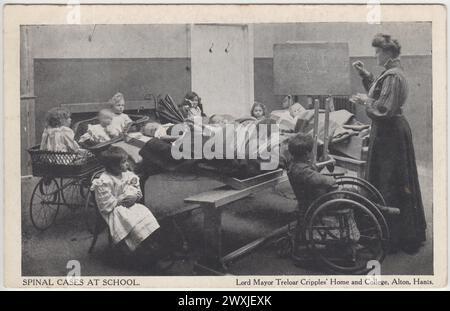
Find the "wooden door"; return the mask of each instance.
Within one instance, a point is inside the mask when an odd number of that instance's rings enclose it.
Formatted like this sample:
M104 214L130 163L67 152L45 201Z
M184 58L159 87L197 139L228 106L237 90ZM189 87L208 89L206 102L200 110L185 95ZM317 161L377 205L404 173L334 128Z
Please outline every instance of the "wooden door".
M210 25L193 25L191 32L191 56L192 78L192 89L201 97L206 115L219 114L230 114L236 117L249 115L254 96L253 69L253 39L251 25Z

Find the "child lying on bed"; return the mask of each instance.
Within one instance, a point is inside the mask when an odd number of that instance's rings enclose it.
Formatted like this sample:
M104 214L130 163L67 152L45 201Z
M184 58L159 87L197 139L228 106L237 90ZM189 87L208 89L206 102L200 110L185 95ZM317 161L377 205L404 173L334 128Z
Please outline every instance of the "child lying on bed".
M148 122L142 129L141 133L146 136L148 137L152 137L160 139L166 141L171 142L179 138L179 136L171 135L169 134L170 130L173 125L174 124L167 124L163 125L155 122Z

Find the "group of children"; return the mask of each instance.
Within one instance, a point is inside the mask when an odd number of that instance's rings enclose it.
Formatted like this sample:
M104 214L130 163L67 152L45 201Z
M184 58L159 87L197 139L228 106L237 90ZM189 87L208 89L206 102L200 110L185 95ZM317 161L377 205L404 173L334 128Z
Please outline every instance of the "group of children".
M110 146L107 150L103 151L99 158L106 170L92 183L91 190L95 192L95 196L98 208L109 228L113 241L117 244L124 245L126 249L133 252L137 249L147 249L154 253L160 248L160 243L154 238L159 225L150 209L140 203L142 195L138 176L129 170L128 163L128 154L119 147ZM303 214L310 202L320 195L335 188L335 181L332 177L320 175L317 168L310 163L310 153L313 147L312 136L299 133L288 141L288 149L292 156L292 160L287 168L289 180L299 203L299 209ZM98 143L105 142L123 133L132 121L124 112L125 102L122 94L118 93L111 98L111 109L102 109L98 114L99 124L89 126L88 131L80 137L79 142L93 142ZM47 126L42 134L41 150L69 152L79 152L83 150L74 139L74 133L70 128L71 119L68 111L61 108L54 108L49 111L47 118ZM186 97L183 107L183 112L188 117L204 115L200 102L200 98L197 94L193 93ZM251 110L252 117L260 121L266 117L266 107L256 101ZM144 128L144 134L151 136L162 136L166 134L162 128L150 123Z
M111 105L111 109L103 109L99 111L98 116L99 124L89 125L86 133L81 136L77 142L75 139L75 134L70 127L71 123L71 116L69 111L63 108L56 107L49 110L46 117L46 127L43 132L40 147L41 150L60 152L79 152L81 149L79 143L91 145L108 141L122 134L132 122L129 116L123 113L125 104L124 98L121 93L116 93L110 101Z
M283 118L287 119L294 123L295 123L296 119L307 114L312 112L306 109L299 103L294 103L286 108L280 111L283 113ZM265 105L259 102L255 101L254 105L252 107L251 112L251 116L258 120L263 119L267 117L267 110ZM271 114L271 118L274 118L274 114Z
M131 118L123 112L125 108L125 101L123 96L121 93L117 93L110 99L111 109L103 109L99 111L98 116L99 124L92 125L88 125L87 132L80 137L79 141L91 144L96 144L106 142L123 134L132 122Z
M63 108L58 107L50 109L47 114L46 121L47 125L43 132L40 146L40 150L64 152L78 152L82 149L79 144L90 146L109 141L123 134L132 122L131 118L123 112L125 107L125 102L124 97L121 93L117 93L110 99L111 109L101 109L97 116L98 120L98 124L89 124L86 132L76 142L74 131L70 128L71 120L70 112ZM184 116L190 118L197 116L205 116L201 103L200 97L194 92L190 92L185 97L181 106L180 106ZM266 108L264 104L255 101L251 109L251 116L259 121L266 118ZM166 135L164 127L152 124L144 128L144 134L154 137L160 137ZM220 116L215 115L210 118L210 124L225 123Z
M180 106L180 109L182 113L184 118L188 119L192 119L194 117L202 117L206 116L203 110L203 107L201 101L201 97L197 93L193 92L188 92L185 96ZM265 105L259 102L255 101L250 111L251 116L257 120L261 120L267 116L267 110Z
M154 232L159 228L159 224L150 210L139 202L142 197L139 179L137 175L129 170L128 160L129 156L121 147L111 146L98 156L105 170L101 175L92 182L91 190L95 192L96 203L100 213L108 225L110 233L114 242L133 252L137 249L139 245L146 246L139 249L150 250L153 256L162 248L155 238ZM122 134L132 122L129 116L123 113L125 105L124 96L120 93L116 93L110 101L112 109L103 109L99 111L98 116L99 123L88 127L87 131L76 142L74 131L70 128L71 120L70 112L63 108L54 108L49 111L46 118L47 125L43 132L40 146L40 150L59 152L70 152L82 154L87 151L80 147L79 143L100 143L108 141Z

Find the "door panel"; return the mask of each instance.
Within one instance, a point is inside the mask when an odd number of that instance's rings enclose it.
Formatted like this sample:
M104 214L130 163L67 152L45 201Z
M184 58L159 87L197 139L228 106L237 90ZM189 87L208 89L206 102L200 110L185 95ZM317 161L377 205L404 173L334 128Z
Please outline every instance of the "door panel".
M198 93L202 100L206 115L219 114L230 114L236 117L249 115L253 100L253 44L248 25L195 25L192 27L191 40L192 90Z

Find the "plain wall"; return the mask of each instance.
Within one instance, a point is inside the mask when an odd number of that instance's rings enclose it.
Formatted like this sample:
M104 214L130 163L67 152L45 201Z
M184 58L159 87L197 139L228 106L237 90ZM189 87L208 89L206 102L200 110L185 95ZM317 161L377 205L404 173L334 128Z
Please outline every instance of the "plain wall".
M190 60L185 58L163 59L143 59L139 58L133 59L34 59L36 106L36 138L39 142L44 126L45 113L51 108L64 104L76 103L105 102L117 92L122 92L126 100L143 100L147 94L161 95L169 93L176 103L180 103L186 93L190 90L191 83L190 68Z
M252 27L248 25L193 25L191 32L191 47L192 87L201 97L204 111L207 115L222 114L230 114L237 117L248 115L254 100L254 92L253 47Z
M431 55L431 22L385 23L379 25L364 23L341 23L337 22L329 23L324 22L322 23L298 23L276 24L254 24L254 52L255 58L273 58L273 44L278 43L284 43L288 41L317 41L340 42L348 42L350 56L374 56L374 51L371 45L371 40L376 33L387 33L398 39L402 46L402 54L407 55Z
M189 56L189 30L188 25L179 25L57 25L28 26L30 39L28 45L32 48L34 58L149 58L185 58ZM91 35L91 41L88 40Z

